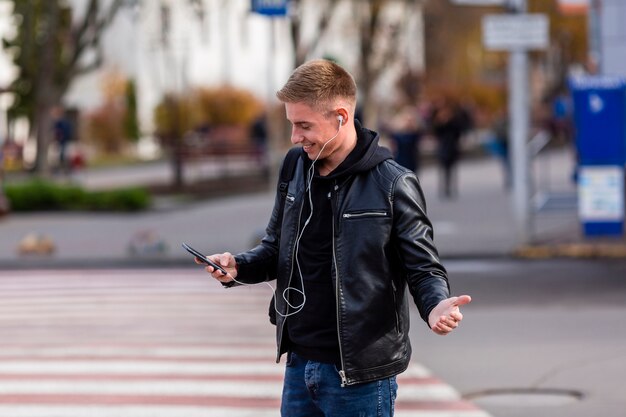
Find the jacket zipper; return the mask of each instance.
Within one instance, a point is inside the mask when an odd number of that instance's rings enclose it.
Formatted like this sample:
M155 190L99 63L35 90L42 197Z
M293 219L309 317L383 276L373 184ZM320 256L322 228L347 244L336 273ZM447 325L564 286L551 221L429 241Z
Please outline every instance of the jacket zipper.
M396 329L399 334L400 332L400 322L398 313L398 309L397 296L396 286L393 280L391 282L393 294L394 310L396 322Z
M336 258L335 243L335 239L333 236L333 260L335 272L336 286L336 304L337 326L337 332L339 351L340 354L341 370L339 370L339 374L341 378L341 387L345 387L348 383L345 373L345 367L343 353L342 348L340 326L340 286L338 268ZM334 223L333 228L334 230Z
M277 351L276 363L280 362L282 339L284 331L284 326L287 320L287 317L283 317L281 324L278 338ZM291 268L287 285L288 288L292 280L295 261L295 251L296 245L294 244L292 249L291 260ZM300 231L300 222L304 205L302 204L299 211L297 223L298 226L296 230L296 241L298 235ZM286 198L293 202L295 200L295 196L286 195ZM283 314L287 315L289 306L287 304L287 310ZM281 222L281 228L282 226L282 220ZM276 294L273 295L276 297Z
M337 332L339 351L340 355L341 369L338 373L339 373L341 380L341 387L345 387L348 382L345 372L345 366L341 340L340 323L340 281L336 255L335 238L335 223L333 220L332 225L332 252L336 283L336 306L337 328ZM331 201L332 203L336 203L338 185L334 184L334 197ZM333 210L333 218L334 220L336 210L334 204L330 204Z
M342 217L347 219L352 218L365 217L374 216L378 216L383 217L388 215L389 214L385 211L370 211L372 212L352 213L343 213Z

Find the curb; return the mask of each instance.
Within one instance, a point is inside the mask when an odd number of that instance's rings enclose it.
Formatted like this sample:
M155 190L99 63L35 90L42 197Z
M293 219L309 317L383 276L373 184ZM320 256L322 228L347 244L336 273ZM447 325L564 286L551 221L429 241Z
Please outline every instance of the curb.
M626 243L567 243L548 245L525 245L515 249L513 253L514 257L526 259L570 258L591 259L626 259Z
M183 259L165 259L144 257L132 258L112 258L108 259L104 258L92 259L56 259L43 256L32 256L28 255L19 258L6 260L0 260L0 270L32 270L43 269L48 270L71 269L134 269L177 268L202 269L201 265L194 264L191 257Z

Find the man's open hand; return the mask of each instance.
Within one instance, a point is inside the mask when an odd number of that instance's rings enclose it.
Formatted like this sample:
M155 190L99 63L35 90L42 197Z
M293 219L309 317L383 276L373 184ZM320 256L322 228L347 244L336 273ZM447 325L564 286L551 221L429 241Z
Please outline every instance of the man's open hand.
M469 304L472 298L468 295L461 295L463 296L453 297L443 300L430 312L428 320L431 329L436 333L440 335L446 335L456 328L457 328L463 317L458 306Z

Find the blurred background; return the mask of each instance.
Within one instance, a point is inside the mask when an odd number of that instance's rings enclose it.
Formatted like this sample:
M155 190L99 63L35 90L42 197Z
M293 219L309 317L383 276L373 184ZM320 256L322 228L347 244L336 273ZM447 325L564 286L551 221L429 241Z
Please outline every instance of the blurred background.
M92 245L101 255L107 240L112 247L144 245L143 253L182 239L181 232L195 227L171 226L181 234L156 229L160 222L133 230L123 228L124 238L106 237L96 243L82 237L71 246L63 223L86 219L73 235L82 236L105 215L117 215L115 224L153 214L221 198L273 191L279 164L290 143L283 107L273 96L296 66L312 58L334 59L354 74L359 88L358 119L379 133L400 163L418 172L434 209L445 254L449 248L445 237L464 232L454 221L467 226L471 203L459 197L478 194L471 187L488 185L495 196L477 199L474 210L482 215L482 231L495 239L484 251L511 253L521 246L563 240L580 242L586 236L577 215L579 155L571 80L577 77L626 76L626 37L617 17L626 15L621 1L569 0L380 0L271 1L229 0L145 1L138 0L0 1L0 168L1 256L5 261L27 252L74 255ZM245 213L229 214L250 220L251 231L236 230L242 240L232 251L243 250L263 226L272 204L265 194L255 220ZM38 218L31 213L63 213L62 219ZM16 215L30 213L31 221L16 226ZM505 19L530 18L528 25ZM113 233L106 225L102 233ZM539 214L550 213L546 221Z
M453 293L472 295L462 326L446 339L433 336L412 307L414 358L400 385L396 414L406 417L623 416L626 361L625 303L624 168L626 157L626 8L625 0L0 0L0 415L38 417L65 416L276 416L280 401L282 365L276 365L273 329L266 322L271 289L261 286L223 291L181 247L183 241L206 253L247 251L262 235L273 206L280 162L291 142L283 107L274 96L297 65L314 58L333 59L353 73L358 85L358 119L379 134L398 162L419 174L437 247L448 271Z

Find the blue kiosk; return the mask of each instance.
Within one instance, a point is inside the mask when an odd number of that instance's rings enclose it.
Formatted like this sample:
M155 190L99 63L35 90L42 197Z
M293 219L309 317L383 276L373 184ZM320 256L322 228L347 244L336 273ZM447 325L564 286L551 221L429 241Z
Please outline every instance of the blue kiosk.
M620 77L602 76L584 76L570 79L570 83L574 104L574 112L578 158L578 187L579 215L585 236L615 236L622 235L624 231L624 169L626 162L626 79Z

